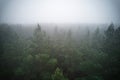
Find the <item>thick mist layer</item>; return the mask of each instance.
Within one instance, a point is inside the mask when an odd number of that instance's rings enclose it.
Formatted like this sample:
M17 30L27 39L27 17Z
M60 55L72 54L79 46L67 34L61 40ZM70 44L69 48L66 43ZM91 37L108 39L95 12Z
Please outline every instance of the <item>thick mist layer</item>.
M119 17L119 11L120 13L119 4L119 0L3 0L3 1L1 0L1 11L0 15L1 19L0 19L2 23L15 23L13 24L19 23L23 23L21 24L28 23L64 23L109 23L113 22L115 23L119 23L120 18Z

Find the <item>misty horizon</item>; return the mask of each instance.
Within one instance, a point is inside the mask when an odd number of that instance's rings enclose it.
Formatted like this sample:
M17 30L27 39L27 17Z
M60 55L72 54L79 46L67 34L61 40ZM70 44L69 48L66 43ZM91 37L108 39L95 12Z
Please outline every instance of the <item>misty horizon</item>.
M84 24L82 23L87 24L85 23L92 24L109 24L113 22L113 23L118 24L120 23L120 18L119 14L120 12L119 5L120 1L118 0L114 1L114 0L94 0L74 0L50 0L52 1L47 0L41 1L43 0L35 0L37 1L31 0L25 0L27 1L21 0L4 0L0 0L0 12L0 23L17 24L28 24L45 23L54 23L58 24L63 23Z

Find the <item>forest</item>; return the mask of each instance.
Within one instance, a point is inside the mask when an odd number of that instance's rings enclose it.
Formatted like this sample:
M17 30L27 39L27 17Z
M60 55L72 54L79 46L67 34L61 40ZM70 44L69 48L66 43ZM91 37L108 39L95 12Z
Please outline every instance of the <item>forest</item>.
M95 25L97 27L92 27L92 24L89 28L89 24L87 27L82 27L82 25L68 25L68 27L59 27L62 26L64 25L51 25L55 27L52 27L48 25L44 26L40 24L32 25L18 25L0 24L0 80L120 80L120 26L116 26L116 25L112 23L104 27Z

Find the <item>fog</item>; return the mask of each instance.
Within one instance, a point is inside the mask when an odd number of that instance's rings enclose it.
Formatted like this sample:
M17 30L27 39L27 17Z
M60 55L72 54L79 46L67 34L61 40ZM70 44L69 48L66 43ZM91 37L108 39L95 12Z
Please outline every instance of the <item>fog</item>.
M120 1L118 0L0 0L0 22L3 23L20 24L45 23L111 23L111 22L115 23L119 23L120 19L119 12L120 14L120 10L119 7Z
M120 80L120 0L0 0L0 80Z

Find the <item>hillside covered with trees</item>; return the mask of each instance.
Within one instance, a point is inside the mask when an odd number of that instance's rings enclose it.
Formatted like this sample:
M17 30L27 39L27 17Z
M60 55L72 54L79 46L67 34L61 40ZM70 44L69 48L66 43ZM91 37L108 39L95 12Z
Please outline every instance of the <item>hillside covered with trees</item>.
M44 27L39 24L37 24L35 28L29 27L21 27L18 25L14 26L6 24L1 24L0 27L0 80L120 80L120 27L117 27L113 24L111 24L105 28L97 27L93 30L90 30L90 28L82 28L78 26L75 30L73 26L66 29L65 28L55 27L50 30L44 29ZM29 33L28 31L29 28Z

